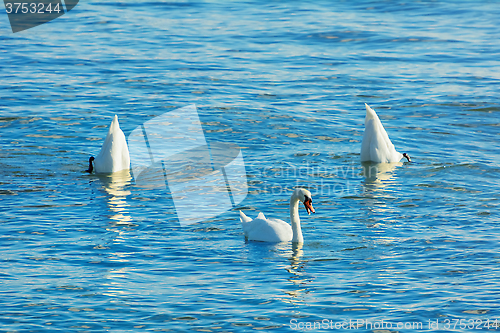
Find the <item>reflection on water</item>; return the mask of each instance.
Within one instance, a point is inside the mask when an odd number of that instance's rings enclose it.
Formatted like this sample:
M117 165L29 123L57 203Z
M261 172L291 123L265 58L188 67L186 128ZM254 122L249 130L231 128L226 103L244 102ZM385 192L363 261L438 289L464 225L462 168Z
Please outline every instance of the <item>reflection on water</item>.
M123 267L118 269L110 269L108 273L104 276L107 282L103 284L107 290L103 291L103 295L114 297L118 297L123 296L128 294L123 282L127 277L130 273L128 268ZM118 260L123 262L127 262L129 260Z
M132 219L129 214L128 209L129 205L126 200L127 196L132 193L124 188L130 184L132 178L130 174L129 170L124 170L103 176L99 176L105 191L108 195L107 200L108 209L114 214L109 217L117 223L115 224L131 224Z
M292 252L289 258L290 265L285 268L288 273L293 274L287 280L291 282L290 289L283 291L287 297L286 302L293 304L301 303L305 302L305 296L308 292L307 285L310 281L304 278L305 270L305 265L306 261L302 260L303 252L303 243L292 243ZM288 246L288 243L285 244Z
M0 201L2 236L2 314L0 324L7 331L68 331L68 327L89 331L210 331L215 332L290 331L290 319L306 322L327 318L336 322L348 319L428 323L449 318L477 319L498 318L499 267L497 246L499 233L499 111L497 94L499 44L490 42L500 31L496 2L426 1L317 1L305 11L301 2L223 2L219 1L161 2L81 2L70 23L63 30L47 24L19 35L2 34L4 73L0 82ZM202 233L178 227L173 198L165 189L164 172L146 175L153 189L122 178L83 174L90 152L99 150L106 124L101 120L118 113L125 133L165 112L189 102L203 105L200 115L207 142L231 142L241 147L249 171L252 192L239 207L288 215L288 190L297 182L322 194L314 196L319 209L314 221L307 219L307 239L303 247L288 242L278 246L244 241L237 214L228 211L206 221ZM363 133L364 101L384 110L386 129L396 145L420 157L418 163L368 165L364 176L360 175L359 150ZM89 11L98 24L85 24ZM412 25L401 11L412 11Z
M126 187L130 185L132 177L129 170L123 170L112 174L102 175L98 175L103 188L106 193L107 204L108 208L111 213L109 217L112 221L112 226L127 225L132 225L132 219L129 210L130 205L127 202L127 196L132 194ZM114 297L123 296L128 294L123 282L130 273L128 267L122 267L118 268L111 268L105 276L108 282L104 283L106 290L103 294L107 296ZM109 260L117 265L122 265L128 262L127 254L120 252L111 252ZM113 239L113 243L117 243L124 242L125 231L121 228L107 228L107 230L115 231L116 235Z
M297 276L300 276L302 271L304 267L303 262L301 259L302 255L303 257L303 253L302 246L303 248L303 243L292 243L292 255L289 260L290 260L290 268L286 270L288 271L288 272Z
M380 213L383 216L390 214L393 209L392 205L387 205L385 199L392 198L393 196L398 194L388 188L396 183L394 172L396 167L404 165L400 162L394 163L380 163L366 162L362 164L364 180L362 183L365 198L372 199L365 203L370 217L375 213L376 214ZM379 227L381 222L372 223L372 227Z
M393 172L398 166L402 166L404 164L400 162L392 163L383 163L363 162L362 165L363 171L363 175L365 179L362 184L364 188L365 193L369 193L374 194L377 192L382 192L388 185L393 184L394 176Z

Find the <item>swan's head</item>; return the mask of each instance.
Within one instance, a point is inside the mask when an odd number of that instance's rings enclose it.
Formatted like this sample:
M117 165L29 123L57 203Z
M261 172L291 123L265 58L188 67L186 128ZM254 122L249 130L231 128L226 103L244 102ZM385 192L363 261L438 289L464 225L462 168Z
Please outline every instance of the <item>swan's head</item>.
M89 173L92 173L93 171L93 166L92 162L93 162L95 158L92 155L89 159L89 168L86 170L85 171Z
M313 208L312 201L312 196L310 192L310 191L300 188L296 188L293 195L294 196L300 200L304 205L308 214L313 213L315 213L315 209Z
M404 157L409 161L407 162L411 162L411 160L408 154L407 153L403 153L403 157Z

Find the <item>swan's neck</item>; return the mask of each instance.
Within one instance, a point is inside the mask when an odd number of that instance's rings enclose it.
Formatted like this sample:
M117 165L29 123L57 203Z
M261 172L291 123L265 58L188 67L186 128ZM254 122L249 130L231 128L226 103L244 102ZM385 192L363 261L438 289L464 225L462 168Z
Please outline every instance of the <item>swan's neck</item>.
M88 170L85 170L89 173L92 173L93 172L93 168L92 159L89 159L89 166Z
M303 243L303 239L300 222L299 213L299 200L296 196L292 196L290 200L290 217L293 234L292 242Z

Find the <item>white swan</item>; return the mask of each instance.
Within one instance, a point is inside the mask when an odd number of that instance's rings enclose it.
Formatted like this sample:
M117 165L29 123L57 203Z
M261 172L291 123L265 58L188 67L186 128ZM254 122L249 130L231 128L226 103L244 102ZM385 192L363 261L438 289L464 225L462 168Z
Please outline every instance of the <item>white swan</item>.
M307 190L299 188L296 188L293 193L290 200L290 212L291 226L287 223L278 219L266 219L262 211L255 220L248 217L240 210L240 218L245 235L248 240L268 242L283 242L290 241L299 243L303 243L303 238L300 224L299 213L299 201L303 202L304 205L308 214L311 212L315 213L312 203L311 193Z
M382 124L379 118L373 109L365 103L366 108L365 127L361 148L361 162L370 161L380 163L384 163L399 162L404 156L410 163L411 161L410 157L406 153L402 154L397 152Z
M87 172L91 173L95 167L95 173L114 173L122 170L126 170L130 168L130 159L129 152L125 136L121 129L120 129L117 115L116 114L109 128L107 136L97 157L89 157L89 168ZM94 168L92 165L92 160L94 163Z

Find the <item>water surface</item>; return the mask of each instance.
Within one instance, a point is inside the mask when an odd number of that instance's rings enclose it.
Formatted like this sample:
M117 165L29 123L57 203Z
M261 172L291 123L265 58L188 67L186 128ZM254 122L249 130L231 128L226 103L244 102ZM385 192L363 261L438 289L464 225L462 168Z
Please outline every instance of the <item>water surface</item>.
M458 318L476 324L490 320L492 330L498 327L500 288L498 242L500 156L498 87L499 83L499 1L461 1L321 1L296 3L287 1L112 2L84 1L60 19L13 35L6 14L0 21L0 220L2 253L0 275L1 330L25 332L84 331L189 331L216 332L281 331L307 327L315 322L384 321L395 325L389 331L412 331L396 328L397 323L421 323L424 329L438 320L440 329L449 331ZM115 113L126 136L147 120L195 102L207 141L237 144L242 149L250 192L239 206L202 223L180 227L170 195L160 188L144 189L128 175L102 176L84 174L89 156L97 154ZM311 189L316 214L308 216L301 210L304 245L245 242L237 212L238 208L255 217L260 210L274 218L288 219L288 198L295 185ZM359 157L364 121L364 102L375 108L398 151L409 153L414 162L387 166L361 165ZM356 331L377 331L377 327L362 325ZM456 331L471 331L471 327L455 326ZM329 326L315 331L332 331Z

